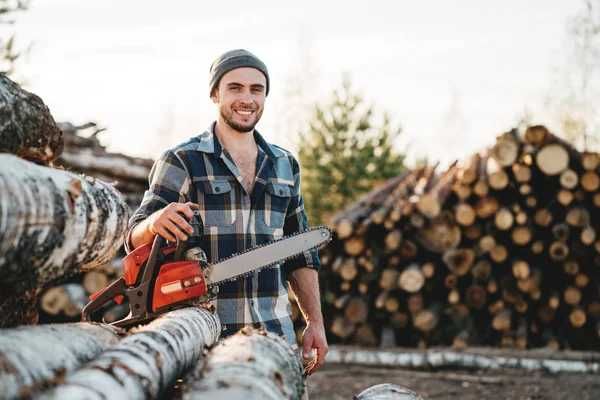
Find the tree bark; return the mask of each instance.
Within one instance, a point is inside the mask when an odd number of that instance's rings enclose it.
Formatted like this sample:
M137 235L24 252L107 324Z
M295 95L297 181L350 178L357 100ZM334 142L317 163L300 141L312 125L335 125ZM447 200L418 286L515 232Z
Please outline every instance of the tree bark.
M2 168L0 175L0 289L9 290L15 293L44 285L56 279L74 274L81 269L91 269L110 261L120 247L127 223L128 209L117 191L105 183L66 172L39 166L7 154L1 154L0 161ZM11 312L0 305L0 314Z
M244 327L239 333L223 340L209 352L204 366L199 364L185 379L184 389L182 399L187 400L193 399L230 400L269 400L300 399L305 391L301 362L299 357L289 344L280 337L264 331Z
M63 139L62 132L57 126L48 108L38 96L22 89L19 85L12 81L4 74L0 74L0 151L14 154L22 158L43 164L47 164L56 158L61 153L63 146Z
M53 324L30 327L22 327L0 330L0 392L2 398L28 397L35 391L66 372L71 371L95 357L103 350L109 346L117 343L120 330L107 325L84 323L75 323L71 324Z
M552 351L541 351L534 353L527 351L509 351L505 349L473 348L467 351L459 351L447 350L442 348L423 351L418 351L406 349L390 350L369 350L346 346L332 346L328 352L326 362L350 365L361 365L385 367L398 367L439 369L446 368L490 369L494 370L506 368L512 368L533 371L546 371L552 373L566 372L593 373L600 371L600 363L595 353L577 352L568 352L557 354Z
M159 398L175 381L184 372L196 364L202 356L205 347L213 345L219 338L221 327L220 322L215 313L199 307L191 307L166 313L147 325L137 329L117 344L105 350L100 356L76 371L66 376L62 384L42 394L41 399L60 399L71 398L104 399L114 398L117 393L119 398L135 399Z

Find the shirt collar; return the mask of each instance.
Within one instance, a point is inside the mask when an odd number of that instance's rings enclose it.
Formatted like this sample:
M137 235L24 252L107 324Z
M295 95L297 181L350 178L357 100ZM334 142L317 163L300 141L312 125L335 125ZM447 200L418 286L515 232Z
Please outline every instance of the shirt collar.
M217 137L214 133L216 122L213 122L203 133L197 136L198 140L196 150L207 153L221 153L222 147ZM284 152L275 146L268 143L256 129L253 132L255 141L260 148L271 158L274 159L286 156Z

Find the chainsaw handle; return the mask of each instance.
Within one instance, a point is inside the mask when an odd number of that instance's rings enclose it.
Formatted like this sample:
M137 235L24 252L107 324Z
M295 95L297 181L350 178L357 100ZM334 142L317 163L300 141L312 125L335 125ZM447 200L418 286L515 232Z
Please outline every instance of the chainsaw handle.
M204 226L202 221L200 217L200 212L194 209L192 218L189 222L193 229L193 233L189 236L188 241L193 237L200 237L204 232ZM177 238L176 251L175 249L174 261L179 261L183 260L184 255L186 248L187 241L182 241ZM187 218L183 213L179 212L180 215L185 219Z
M92 322L91 316L94 312L101 308L110 301L113 300L120 304L123 300L123 296L126 288L124 278L119 278L111 284L103 289L95 293L90 296L91 300L90 302L86 304L82 310L82 321Z

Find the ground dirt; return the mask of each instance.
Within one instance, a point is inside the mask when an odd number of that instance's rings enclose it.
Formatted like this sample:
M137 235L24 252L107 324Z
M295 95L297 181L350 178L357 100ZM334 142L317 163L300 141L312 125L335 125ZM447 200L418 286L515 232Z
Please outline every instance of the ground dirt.
M515 369L491 370L486 371L462 370L457 369L432 371L357 366L353 365L328 364L308 379L310 400L325 400L352 399L352 396L373 385L383 383L392 383L407 387L419 393L425 399L459 399L464 400L487 399L536 399L551 399L600 400L600 376L593 374L581 374L569 373L553 374L539 371L533 372Z

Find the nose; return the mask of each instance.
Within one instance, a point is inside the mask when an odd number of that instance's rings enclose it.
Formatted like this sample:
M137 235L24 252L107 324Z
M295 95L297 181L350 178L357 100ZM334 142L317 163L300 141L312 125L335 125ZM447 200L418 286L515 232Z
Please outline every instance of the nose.
M240 102L241 102L245 105L252 105L252 104L254 101L253 96L249 90L244 90L240 98Z

